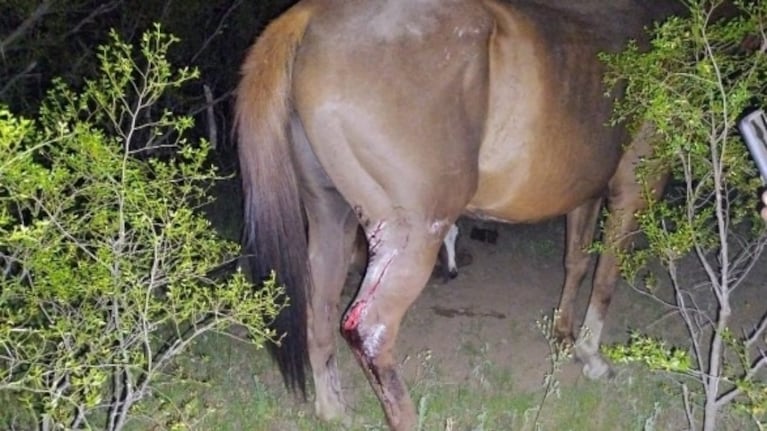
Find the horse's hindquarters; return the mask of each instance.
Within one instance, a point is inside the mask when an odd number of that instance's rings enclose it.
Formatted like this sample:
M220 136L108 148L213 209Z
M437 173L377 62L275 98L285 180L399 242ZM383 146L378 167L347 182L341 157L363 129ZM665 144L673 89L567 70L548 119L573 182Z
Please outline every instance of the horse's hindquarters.
M297 57L294 75L295 108L317 157L336 187L352 206L364 209L366 219L376 218L397 206L405 212L420 213L426 218L449 219L459 214L476 188L478 150L484 126L487 101L487 41L492 23L478 4L471 2L450 2L449 7L437 2L384 3L373 12L363 7L367 2L350 2L341 7L345 12L323 14L315 18Z

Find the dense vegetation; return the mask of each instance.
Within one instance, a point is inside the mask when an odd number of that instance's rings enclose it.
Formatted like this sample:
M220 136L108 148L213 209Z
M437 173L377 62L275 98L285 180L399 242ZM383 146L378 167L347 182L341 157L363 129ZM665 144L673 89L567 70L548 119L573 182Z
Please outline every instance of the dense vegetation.
M280 5L241 1L192 4L126 1L3 2L0 20L9 33L0 35L0 212L0 403L0 429L121 429L141 411L140 402L153 395L158 379L164 379L169 367L198 338L212 331L227 334L234 323L246 328L247 341L259 346L276 335L266 329L267 323L285 304L277 299L281 290L271 282L257 291L235 269L239 246L220 237L198 209L211 202L210 190L222 177L212 160L214 145L221 145L219 154L227 154L228 103L241 54L259 29L253 22L261 22ZM186 37L185 44L168 34L169 27Z
M706 0L689 0L689 17L670 19L654 29L651 48L644 51L633 45L618 55L603 56L610 68L606 81L611 84L621 81L627 82L626 97L616 106L616 121L627 121L635 127L649 120L656 132L653 157L644 160L638 178L646 185L659 169L670 169L676 182L663 199L655 202L648 187L644 187L651 206L639 214L640 226L650 247L623 257L623 271L631 281L650 259L658 259L666 269L675 293L670 302L688 330L690 338L676 348L670 348L668 340L655 340L636 333L627 347L611 351L612 358L621 361L641 361L653 369L677 376L691 429L717 430L721 411L734 407L750 415L760 430L767 426L767 388L762 377L767 361L762 345L767 335L767 310L762 303L748 314L744 302L738 300L739 289L755 267L767 242L763 221L757 218L756 201L763 183L738 130L738 119L751 107L767 107L767 41L767 2L734 2L739 11L726 19L718 19L722 2ZM682 261L691 254L696 258L704 277L700 285L682 274ZM651 288L647 294L657 295Z

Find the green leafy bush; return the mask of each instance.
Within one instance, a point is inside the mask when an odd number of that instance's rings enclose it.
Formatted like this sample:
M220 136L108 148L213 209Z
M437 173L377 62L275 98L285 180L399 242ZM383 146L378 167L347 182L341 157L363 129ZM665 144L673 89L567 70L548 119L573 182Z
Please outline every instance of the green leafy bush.
M165 91L197 77L195 70L175 69L166 61L167 50L176 40L156 27L142 36L139 56L113 33L111 44L99 48L100 76L87 81L80 93L59 82L50 93L35 120L20 118L0 106L0 345L0 395L15 408L0 415L0 427L34 422L42 429L121 429L136 403L151 393L153 379L198 336L209 331L226 331L233 322L246 326L257 345L274 336L265 325L285 305L274 301L281 289L268 281L264 289L254 290L239 272L227 279L213 275L228 262L235 262L239 246L221 239L195 208L210 201L205 191L218 175L206 161L208 150L205 142L188 142L182 135L192 124L191 119L156 108Z
M765 34L767 2L734 1L735 10L727 10L721 1L685 0L690 16L671 19L653 29L650 50L641 50L635 43L619 54L602 56L609 68L606 80L609 85L626 82L626 97L617 105L615 121L628 121L634 128L647 121L655 125L654 155L640 166L638 177L645 185L645 195L650 201L649 207L637 215L649 246L646 250L621 256L624 274L632 280L649 259L658 259L665 266L674 289L677 310L691 338L683 350L667 347L667 343L646 336L634 335L626 347L608 348L609 356L618 361L640 361L654 370L681 374L690 429L715 430L721 409L733 405L749 413L761 430L767 425L767 385L757 377L767 363L767 357L758 346L765 336L765 314L754 319L751 331L732 328L732 317L740 311L734 309L733 295L755 266L765 245L764 226L755 208L761 183L757 171L737 130L737 121L746 108L754 104L765 106L767 90L767 38ZM669 169L676 181L667 199L654 201L646 181L658 169ZM696 257L705 279L705 289L695 288L689 278L679 276L680 259L690 254ZM709 308L700 304L714 304Z

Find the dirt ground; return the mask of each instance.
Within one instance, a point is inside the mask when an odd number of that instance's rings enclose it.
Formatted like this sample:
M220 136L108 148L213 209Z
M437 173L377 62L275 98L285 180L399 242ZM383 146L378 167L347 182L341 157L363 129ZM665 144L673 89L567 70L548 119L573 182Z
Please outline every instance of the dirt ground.
M514 392L533 392L540 389L545 375L551 370L549 345L539 325L546 317L550 318L558 303L564 278L564 216L543 223L528 225L511 225L462 219L457 222L462 231L457 243L458 258L470 256L471 264L460 267L458 277L447 282L438 267L427 286L405 318L398 340L398 349L406 377L411 384L418 379L418 363L413 358L428 353L444 372L443 376L459 384L472 378L478 356L511 372ZM677 312L657 299L650 298L644 285L631 286L622 279L618 285L610 307L602 339L604 343L618 343L626 341L632 330L677 341L683 346L690 341ZM733 298L734 309L741 313L734 321L732 328L739 328L739 322L746 323L742 328L747 332L761 317L765 307L760 306L767 272L767 260L765 256ZM648 269L657 277L652 293L673 304L673 290L663 268L656 266ZM683 261L682 279L691 286L703 280L704 274L693 255ZM590 278L595 262L594 258L589 275L581 287L576 304L576 325L584 317L591 290ZM572 384L583 378L580 364L570 361L565 365L559 378L563 385ZM471 239L472 228L495 230L499 235L495 244ZM700 287L695 299L700 308L713 310L714 305L711 293ZM350 302L357 280L353 275L345 291L344 300ZM347 348L339 338L339 349Z
M408 360L426 351L438 362L445 375L458 383L470 379L476 363L476 350L482 350L482 357L512 371L515 391L534 391L540 388L544 376L550 369L548 344L539 325L546 317L550 318L558 303L564 276L564 217L542 223L531 225L508 225L464 219L458 220L461 233L456 246L460 260L470 256L471 263L460 267L458 277L447 282L438 267L426 288L408 313L401 329L398 344L406 376L415 377L417 367ZM620 283L611 306L604 336L607 342L625 340L630 329L650 328L662 312L658 304L631 290L625 283ZM585 313L591 286L588 278L580 289L576 309L576 315L579 320ZM473 227L499 232L495 244L470 238ZM564 384L580 378L580 365L571 362L565 366L561 379ZM349 302L357 279L352 276L343 298Z
M457 242L459 264L469 256L471 263L459 267L458 277L446 282L439 268L404 319L397 343L397 348L406 381L411 387L421 381L422 358L427 355L440 369L440 382L460 385L477 378L478 361L485 361L510 375L508 390L515 394L540 392L546 374L551 371L549 346L538 324L557 307L564 278L564 216L541 223L512 225L461 218L458 222L461 232ZM602 340L606 344L626 341L631 330L678 340L680 346L686 346L689 340L678 314L670 307L643 294L642 287L633 288L621 279L618 285L607 317ZM764 310L764 285L767 278L767 256L763 256L746 283L737 292L733 307L739 314L733 327L748 331L760 318ZM342 384L349 400L371 392L368 386L359 382L362 374L339 333L337 340L341 360L339 364ZM240 217L236 199L226 199L209 215L215 225L232 227L226 235L236 239ZM557 378L564 385L574 385L584 380L579 363L572 361L566 363ZM673 291L662 267L651 268L658 278L654 292L673 304ZM691 255L685 260L682 278L691 287L704 276ZM591 291L589 276L580 288L575 310L578 325L583 318ZM486 229L497 232L497 241L492 243L471 239L472 228ZM351 301L360 276L352 274L344 292L343 307ZM711 294L702 287L696 303L702 307L713 307ZM276 389L282 386L275 368L271 381ZM237 184L229 183L225 193L237 193Z

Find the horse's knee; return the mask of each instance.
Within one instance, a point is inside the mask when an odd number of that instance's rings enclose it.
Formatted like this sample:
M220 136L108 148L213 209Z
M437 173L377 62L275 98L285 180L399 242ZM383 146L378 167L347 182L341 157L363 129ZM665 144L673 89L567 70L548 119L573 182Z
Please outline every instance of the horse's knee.
M367 316L369 304L365 300L361 300L354 303L345 315L342 324L341 333L351 348L358 357L369 365L373 365L374 361L379 355L385 343L385 340L388 335L386 325L379 322L369 322L365 320Z

